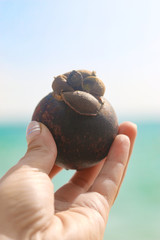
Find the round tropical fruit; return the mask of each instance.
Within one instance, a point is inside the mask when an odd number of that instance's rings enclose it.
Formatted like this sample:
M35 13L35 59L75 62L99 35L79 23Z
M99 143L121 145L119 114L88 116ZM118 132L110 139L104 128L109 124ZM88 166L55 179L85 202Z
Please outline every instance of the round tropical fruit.
M105 87L102 81L96 76L95 72L91 72L86 70L79 70L77 71L73 70L73 71L57 76L54 80L52 84L53 91L43 98L37 106L33 114L32 120L39 121L46 125L52 134L57 145L58 152L56 161L56 165L69 169L75 169L79 170L93 166L103 159L107 154L114 139L118 132L118 121L114 110L111 105L103 96L105 91Z

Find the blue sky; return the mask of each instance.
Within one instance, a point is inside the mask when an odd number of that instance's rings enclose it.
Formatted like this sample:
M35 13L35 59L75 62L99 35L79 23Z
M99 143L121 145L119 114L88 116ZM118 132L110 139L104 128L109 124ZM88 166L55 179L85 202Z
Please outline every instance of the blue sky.
M51 84L54 76L75 69L82 69L95 70L105 83L106 87L106 97L113 105L119 117L125 116L126 120L149 118L153 118L160 119L160 13L160 1L152 0L115 0L111 1L107 0L62 0L58 1L52 0L0 0L0 114L1 121L13 121L18 119L28 121L31 117L33 111L39 100L51 91Z

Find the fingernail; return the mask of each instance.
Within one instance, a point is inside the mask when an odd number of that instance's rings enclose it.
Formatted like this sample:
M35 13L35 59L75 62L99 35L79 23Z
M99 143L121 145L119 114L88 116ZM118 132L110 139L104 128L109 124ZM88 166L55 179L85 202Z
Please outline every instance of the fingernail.
M28 126L26 131L26 135L27 143L28 143L35 137L33 136L39 135L41 131L40 124L39 123L35 121L31 121Z

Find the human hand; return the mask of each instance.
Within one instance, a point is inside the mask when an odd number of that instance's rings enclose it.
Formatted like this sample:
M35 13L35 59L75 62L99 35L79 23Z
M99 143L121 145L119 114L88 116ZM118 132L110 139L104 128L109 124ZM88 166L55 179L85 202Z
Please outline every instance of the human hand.
M62 169L54 164L56 159L57 151L56 145L49 130L42 124L39 125L37 122L31 122L29 133L27 137L28 145L28 149L24 157L0 179L0 240L7 240L11 239L16 240L27 240L31 239L36 240L85 240L102 240L110 209L116 198L123 180L136 136L136 126L129 122L122 123L119 127L119 134L115 139L109 152L108 156L95 166L88 169L77 171L68 183L63 186L54 194L53 185L51 179Z

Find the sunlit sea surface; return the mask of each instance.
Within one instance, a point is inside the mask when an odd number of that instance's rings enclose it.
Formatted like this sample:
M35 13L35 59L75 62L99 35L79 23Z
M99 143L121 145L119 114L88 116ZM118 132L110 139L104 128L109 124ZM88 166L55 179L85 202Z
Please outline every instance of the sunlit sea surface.
M138 135L133 153L124 182L119 195L110 213L109 220L106 229L104 239L109 240L160 240L160 123L148 122L137 123L138 127ZM0 124L0 177L23 156L26 150L26 146L25 133L27 124L12 124ZM70 171L63 170L53 180L56 190L70 179L69 178L73 175L74 171L68 170Z

